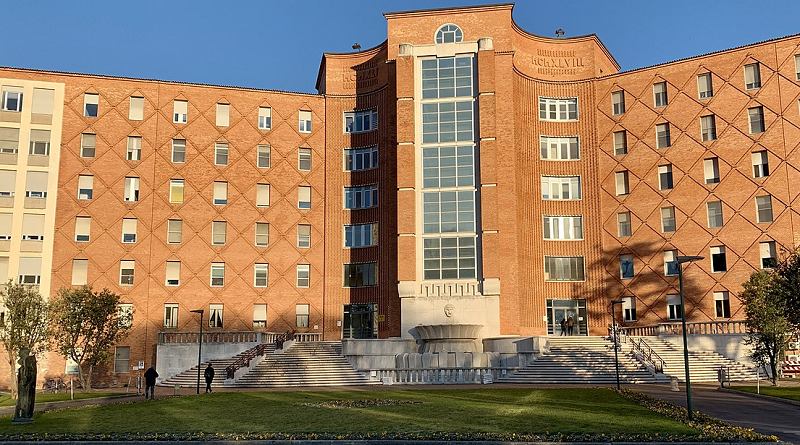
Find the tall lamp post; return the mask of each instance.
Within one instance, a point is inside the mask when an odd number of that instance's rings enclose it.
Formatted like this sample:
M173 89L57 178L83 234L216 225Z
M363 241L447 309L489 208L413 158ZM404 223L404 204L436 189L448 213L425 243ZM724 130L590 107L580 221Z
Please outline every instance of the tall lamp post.
M612 308L612 322L613 340L615 356L615 364L616 380L617 392L621 391L620 382L620 377L618 357L618 341L616 324L615 317L615 306L618 304L622 304L625 302L621 300L611 300Z
M201 368L202 341L203 323L203 319L204 309L200 309L196 310L192 310L189 312L196 313L200 313L200 325L198 343L198 353L197 376L197 394L199 395Z
M681 309L682 331L683 337L686 391L688 416L688 420L693 420L693 416L691 398L691 390L689 366L688 349L686 322L686 314L684 296L684 289L682 268L682 264L697 261L705 258L701 256L677 256L676 261L678 269Z

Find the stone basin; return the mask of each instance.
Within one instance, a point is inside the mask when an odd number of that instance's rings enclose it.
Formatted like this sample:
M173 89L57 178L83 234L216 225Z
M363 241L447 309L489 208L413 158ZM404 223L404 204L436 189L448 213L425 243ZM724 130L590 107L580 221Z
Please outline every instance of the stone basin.
M483 326L474 324L440 324L436 325L420 325L416 327L420 339L424 341L422 353L457 352L478 352L483 348L479 348L476 341Z

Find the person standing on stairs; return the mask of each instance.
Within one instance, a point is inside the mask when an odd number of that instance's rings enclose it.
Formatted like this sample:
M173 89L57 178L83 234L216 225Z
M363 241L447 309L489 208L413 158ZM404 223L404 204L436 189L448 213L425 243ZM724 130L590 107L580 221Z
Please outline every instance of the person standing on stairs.
M569 316L566 322L567 329L567 333L568 337L573 335L573 330L575 322L574 318L571 316Z
M213 392L211 388L211 385L213 381L215 374L214 368L213 367L210 361L207 367L204 372L204 376L206 383L206 391L204 392L208 393Z
M563 318L560 323L561 333L560 331L560 336L566 336L566 318Z

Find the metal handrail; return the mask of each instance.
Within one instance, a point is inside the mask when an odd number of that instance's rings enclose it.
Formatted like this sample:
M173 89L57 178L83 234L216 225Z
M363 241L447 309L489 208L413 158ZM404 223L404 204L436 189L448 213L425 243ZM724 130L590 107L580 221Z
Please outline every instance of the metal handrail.
M639 353L644 360L651 364L657 373L663 373L665 362L653 348L642 338L631 339L634 351Z
M235 372L242 367L249 367L251 360L257 356L263 356L268 345L263 343L251 348L240 355L239 358L230 365L225 368L226 379L230 379L234 378Z

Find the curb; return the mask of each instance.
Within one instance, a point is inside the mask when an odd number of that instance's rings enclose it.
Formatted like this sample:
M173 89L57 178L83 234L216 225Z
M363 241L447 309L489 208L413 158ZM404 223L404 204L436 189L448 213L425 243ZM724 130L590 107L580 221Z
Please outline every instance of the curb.
M188 443L196 445L208 444L213 445L234 445L244 443L251 445L300 445L304 444L315 445L442 445L443 441L423 440L419 441L391 440L348 440L218 440L196 441L192 440L184 441L127 441L130 443L139 442L151 445L173 445L177 443ZM742 445L746 443L740 442L615 442L611 441L603 442L511 442L489 441L444 441L448 445L562 445L566 444L573 445L701 445ZM47 443L49 445L75 445L75 441L4 441L4 444L15 445L27 445ZM747 445L792 445L787 442L746 442ZM119 445L122 441L90 441L91 445Z
M796 406L800 406L800 401L778 397L765 394L752 393L728 388L717 388L718 391L733 393L742 395L754 398L760 398L777 402L779 402Z

